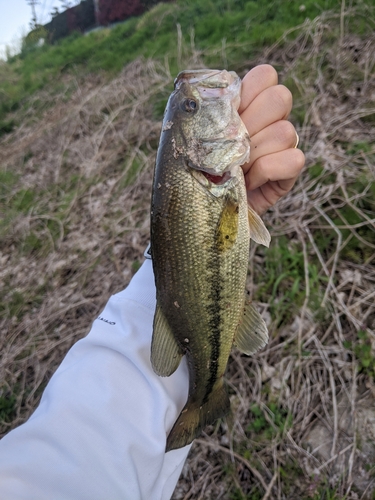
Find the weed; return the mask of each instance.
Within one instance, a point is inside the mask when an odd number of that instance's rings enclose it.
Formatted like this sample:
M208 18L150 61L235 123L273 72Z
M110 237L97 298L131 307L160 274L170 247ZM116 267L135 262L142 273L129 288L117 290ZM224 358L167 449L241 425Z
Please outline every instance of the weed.
M11 171L5 170L7 171L1 171L0 169L0 202L1 204L3 198L10 192L12 188L16 183L18 179L18 175Z
M251 422L247 427L247 431L252 434L252 438L258 442L264 442L271 441L277 437L282 438L287 431L292 427L292 416L288 411L274 403L270 402L267 408L263 408L256 404L250 406Z
M7 308L3 311L0 310L0 315L5 314L10 316L11 317L18 317L21 310L23 309L25 302L24 294L20 291L14 290L9 299L7 302Z
M310 498L314 500L344 500L348 497L346 495L342 496L337 490L336 488L333 488L328 485L324 484L325 485L320 485Z
M12 421L16 414L16 397L8 391L4 389L0 389L0 423L8 423Z
M302 250L296 242L291 242L284 236L273 240L271 248L262 250L264 253L264 269L262 274L258 276L254 276L254 281L257 285L257 290L254 297L258 301L263 301L270 304L270 313L277 326L288 323L297 309L301 307L305 299L306 293L304 279L303 281L305 261ZM322 289L326 282L326 277L319 275L317 264L310 258L308 264L310 295L310 301L314 305L318 304L322 294Z
M142 263L137 260L135 260L132 264L131 268L133 273L135 274L140 268Z
M47 289L46 285L37 285L30 289L13 289L9 283L6 283L1 291L0 300L0 318L16 318L19 320L28 312L35 310L44 300Z
M27 213L34 204L36 197L36 193L32 190L27 188L25 189L21 189L10 199L9 203L10 207L19 212Z
M357 339L353 342L347 341L344 342L344 347L353 351L356 359L357 359L359 372L366 375L372 379L375 379L375 358L371 340L367 332L362 330L359 330L357 335Z
M252 490L250 493L246 494L240 489L238 488L234 488L233 492L230 493L229 499L232 500L261 500L264 496L259 490L258 488L252 488Z
M169 92L162 92L164 93L159 93L153 97L152 101L153 107L153 117L157 120L162 120L169 96Z
M15 126L16 128L16 122L12 119L8 119L10 120L1 120L0 123L0 137L3 135L7 134L14 130Z
M316 181L315 183L311 183L310 189L315 188L318 182L323 185L331 185L336 179L336 174L325 170L322 160L309 167L309 174L310 178Z
M133 183L137 175L139 174L142 163L141 159L137 157L135 157L129 166L128 162L125 163L125 174L123 178L123 187L129 186L129 185Z

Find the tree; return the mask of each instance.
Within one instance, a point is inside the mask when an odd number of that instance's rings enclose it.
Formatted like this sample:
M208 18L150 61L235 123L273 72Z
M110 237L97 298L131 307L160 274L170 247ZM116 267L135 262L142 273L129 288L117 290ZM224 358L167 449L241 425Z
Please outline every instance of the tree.
M38 26L36 11L35 7L39 2L36 0L27 0L27 3L31 6L32 12L32 18L30 22L30 28L33 29L37 28Z
M61 5L64 11L74 6L77 2L75 2L71 0L60 0Z
M50 14L52 18L55 18L58 14L59 16L59 11L57 7L55 6L53 9L53 10Z

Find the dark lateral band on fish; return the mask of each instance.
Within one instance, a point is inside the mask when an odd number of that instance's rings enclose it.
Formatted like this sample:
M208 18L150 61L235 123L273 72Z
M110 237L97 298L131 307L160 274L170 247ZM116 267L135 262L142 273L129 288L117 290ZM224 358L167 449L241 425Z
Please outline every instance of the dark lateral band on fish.
M217 379L218 373L218 361L220 354L221 317L221 310L220 306L221 300L221 293L222 287L218 279L211 279L211 288L209 296L210 304L208 308L210 315L209 325L211 332L208 338L211 349L209 368L210 376L206 384L206 391L203 398L203 404L207 403L210 393L211 393ZM218 275L217 262L212 259L208 271L211 271L213 275Z
M178 75L166 108L155 168L151 210L151 249L157 300L151 349L151 362L155 372L161 376L169 376L176 370L183 355L186 355L189 372L189 397L167 438L166 451L187 445L200 434L202 429L227 413L230 407L229 398L224 385L224 374L233 343L245 354L253 354L268 342L267 327L258 312L247 300L245 291L250 238L267 246L271 238L260 217L248 207L244 177L241 167L249 158L250 145L248 133L237 112L240 101L241 82L236 73L217 70L187 70Z

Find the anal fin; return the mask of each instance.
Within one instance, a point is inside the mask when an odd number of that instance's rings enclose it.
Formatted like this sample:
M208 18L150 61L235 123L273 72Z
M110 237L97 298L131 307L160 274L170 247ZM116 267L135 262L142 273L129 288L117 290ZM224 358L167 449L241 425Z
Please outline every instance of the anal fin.
M240 323L234 339L234 344L242 353L249 355L253 354L265 346L268 342L268 330L265 322L259 313L249 301L245 299L245 304L243 317L241 323Z
M168 322L159 305L157 304L154 318L153 329L153 333L151 347L151 363L155 373L161 376L170 376L178 367L183 354L174 337Z

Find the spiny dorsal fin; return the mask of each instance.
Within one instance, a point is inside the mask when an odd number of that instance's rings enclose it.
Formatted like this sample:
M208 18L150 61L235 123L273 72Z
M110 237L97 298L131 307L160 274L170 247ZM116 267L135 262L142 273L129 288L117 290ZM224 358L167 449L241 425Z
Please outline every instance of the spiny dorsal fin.
M248 205L248 216L250 231L250 236L252 240L259 244L265 245L266 247L270 247L269 246L271 239L270 235L260 216Z
M234 339L234 345L242 352L248 355L253 354L263 347L268 343L268 330L266 324L260 314L248 300L245 301L243 319L239 326Z
M178 367L183 354L182 350L179 347L173 335L173 333L159 305L157 304L154 318L152 342L151 347L151 363L155 373L161 376L170 376Z

